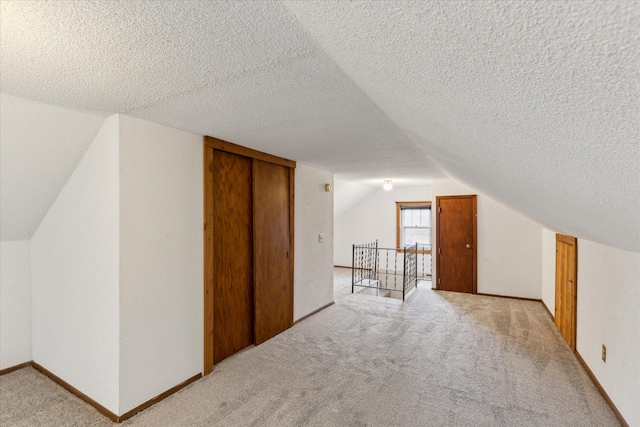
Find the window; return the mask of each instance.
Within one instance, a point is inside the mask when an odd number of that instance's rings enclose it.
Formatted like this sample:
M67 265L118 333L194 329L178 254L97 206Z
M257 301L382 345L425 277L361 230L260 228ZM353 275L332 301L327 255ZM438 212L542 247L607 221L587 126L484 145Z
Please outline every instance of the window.
M431 202L396 202L396 221L397 227L396 248L402 248L418 243L419 252L424 253L431 253Z

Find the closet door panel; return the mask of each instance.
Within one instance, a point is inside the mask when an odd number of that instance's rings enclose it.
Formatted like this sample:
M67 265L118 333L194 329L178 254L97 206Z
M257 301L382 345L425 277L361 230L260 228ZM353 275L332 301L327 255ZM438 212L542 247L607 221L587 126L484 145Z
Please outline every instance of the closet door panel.
M253 159L253 168L254 282L255 308L255 343L260 344L292 326L293 320L293 287L291 270L290 201L289 168L283 166Z
M213 173L213 297L214 325L213 330L214 364L252 344L254 335L253 254L252 244L253 236L252 211L252 167L250 158L214 150L212 169Z

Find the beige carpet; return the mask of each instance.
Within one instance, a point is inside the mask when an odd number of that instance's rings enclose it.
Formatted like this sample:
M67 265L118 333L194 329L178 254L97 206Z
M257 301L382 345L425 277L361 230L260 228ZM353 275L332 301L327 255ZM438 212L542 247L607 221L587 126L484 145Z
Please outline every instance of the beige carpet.
M618 426L616 419L564 342L540 303L434 291L421 286L404 302L393 299L349 293L348 276L341 270L336 289L337 303L260 346L246 350L220 363L213 373L124 423L128 426L578 426ZM32 369L28 368L1 377L0 426L93 426L112 425L109 421Z

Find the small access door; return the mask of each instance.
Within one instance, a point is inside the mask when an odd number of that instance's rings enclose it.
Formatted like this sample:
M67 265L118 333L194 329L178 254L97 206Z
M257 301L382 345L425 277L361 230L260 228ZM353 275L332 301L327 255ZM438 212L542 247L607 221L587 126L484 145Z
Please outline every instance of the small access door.
M571 348L575 352L576 340L577 272L577 239L566 235L556 234L556 272L555 295L555 323Z
M436 232L437 256L437 278L436 289L443 290L470 293L477 293L477 238L476 195L467 195L465 196L442 196L436 197L436 212L437 228Z

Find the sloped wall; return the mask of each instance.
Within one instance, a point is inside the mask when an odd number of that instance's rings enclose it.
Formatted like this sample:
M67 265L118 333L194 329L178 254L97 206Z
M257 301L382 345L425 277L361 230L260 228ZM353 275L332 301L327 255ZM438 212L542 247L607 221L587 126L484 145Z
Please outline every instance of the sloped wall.
M120 120L120 324L120 415L202 371L203 360L203 205L202 136L121 115Z
M541 297L543 302L551 314L555 317L555 287L556 237L556 233L546 229L542 229L542 272Z
M101 128L107 115L95 115L13 96L6 93L0 93L0 238L5 241L29 240L39 225ZM2 14L2 22L6 22Z
M333 215L336 220L340 218L342 215L350 210L363 199L378 189L373 187L358 183L339 179L334 179L333 192L334 196L334 208Z
M31 351L31 297L30 274L30 253L28 239L18 241L0 241L0 369L12 367L32 360Z
M626 251L578 238L577 319L577 350L630 426L640 424L640 357L640 254ZM543 233L543 259L542 270L543 274L542 295L543 301L553 315L555 311L555 233L545 229ZM601 357L602 344L607 345L607 363L602 362Z
M577 350L630 426L640 426L640 254L626 251L578 238L578 252ZM605 364L601 358L602 343L607 346L607 360Z
M118 371L119 367L119 329L118 325L119 297L119 157L118 116L109 116L30 241L32 296L32 359L114 413L118 413L119 403Z

